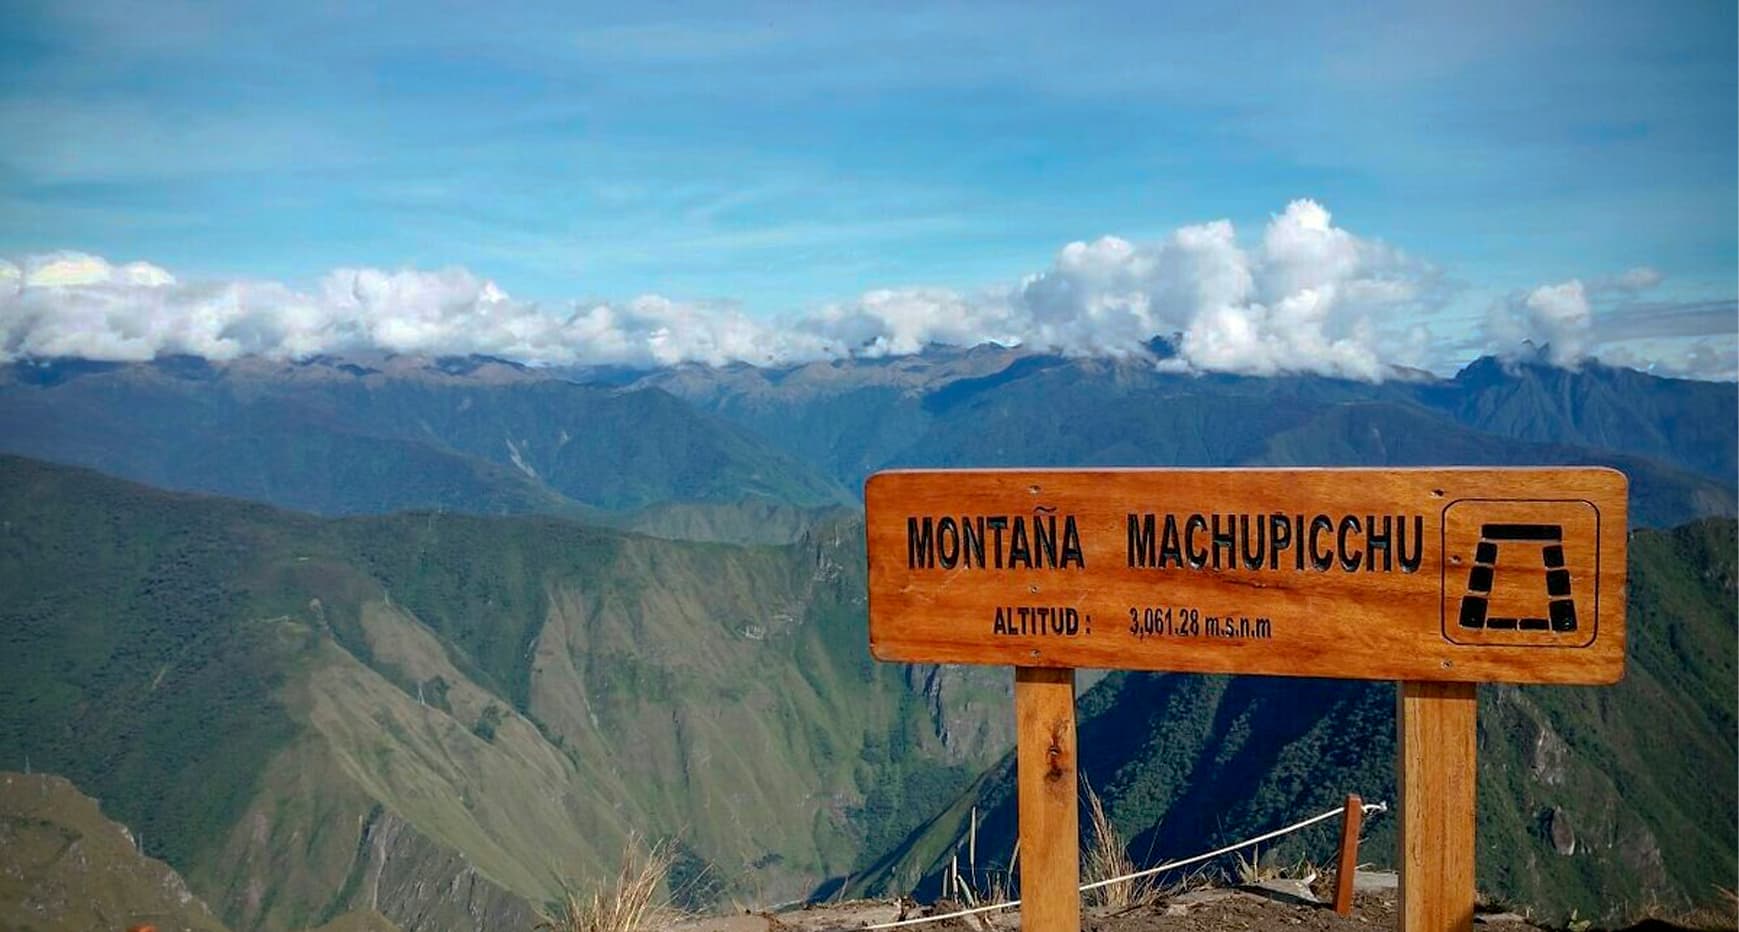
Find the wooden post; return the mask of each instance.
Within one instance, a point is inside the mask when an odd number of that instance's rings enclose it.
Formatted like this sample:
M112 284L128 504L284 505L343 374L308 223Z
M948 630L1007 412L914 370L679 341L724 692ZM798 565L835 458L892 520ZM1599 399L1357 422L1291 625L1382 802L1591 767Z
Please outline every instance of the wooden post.
M1355 794L1347 796L1344 807L1333 908L1339 915L1346 916L1351 914L1353 906L1355 877L1363 810L1362 798Z
M1028 932L1080 932L1079 845L1074 669L1016 667L1015 692L1019 833L1023 859L1020 871L1022 928Z
M1397 772L1399 788L1401 856L1399 932L1472 932L1475 900L1476 692L1474 683L1406 682L1398 686L1397 724L1399 733Z

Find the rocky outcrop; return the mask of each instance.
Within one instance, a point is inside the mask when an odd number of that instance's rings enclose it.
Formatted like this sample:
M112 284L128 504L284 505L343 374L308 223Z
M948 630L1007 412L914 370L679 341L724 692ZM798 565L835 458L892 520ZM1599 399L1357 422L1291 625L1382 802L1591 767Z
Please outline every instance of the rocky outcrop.
M347 907L375 909L406 932L531 928L536 923L536 911L527 900L502 888L479 872L462 854L433 842L395 814L382 809L363 831L364 860L352 869L360 871L364 880Z
M45 931L118 928L148 920L161 932L222 932L222 925L171 866L145 856L131 832L104 816L95 800L80 793L70 782L56 775L0 773L0 928Z
M1542 837L1548 842L1559 855L1568 857L1577 853L1577 840L1568 815L1562 807L1552 806L1542 812L1540 818L1540 828Z

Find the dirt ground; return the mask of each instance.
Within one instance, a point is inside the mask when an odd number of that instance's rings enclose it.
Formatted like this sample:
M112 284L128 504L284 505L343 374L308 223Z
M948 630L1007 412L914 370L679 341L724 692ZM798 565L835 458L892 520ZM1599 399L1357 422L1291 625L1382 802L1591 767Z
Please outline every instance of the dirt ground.
M1082 915L1084 932L1255 932L1261 930L1312 932L1366 932L1396 928L1395 901L1392 888L1358 893L1352 915L1342 918L1325 904L1309 902L1280 890L1247 888L1197 890L1128 909L1090 908ZM880 923L948 912L959 907L947 903L921 907L883 902L838 904L769 915L744 915L698 920L684 925L680 932L858 932ZM898 932L1016 932L1019 928L1019 911L1004 912L904 926ZM1476 916L1475 932L1564 932L1560 927L1534 925L1517 915L1484 913ZM1720 918L1683 925L1652 920L1626 927L1626 932L1695 932L1735 928L1732 922Z
M1366 932L1395 928L1394 902L1390 897L1372 894L1358 894L1352 916L1342 917L1326 906L1284 900L1262 893L1214 889L1161 900L1153 904L1118 910L1091 907L1083 914L1083 932L1253 932L1257 930L1297 930L1301 932ZM912 932L1011 932L1019 928L1018 913L1006 913L981 923L975 916L907 927ZM1495 922L1482 922L1478 928L1496 932L1535 932L1538 927L1506 917ZM800 924L801 932L826 932L826 930ZM832 927L845 930L849 925Z
M1289 903L1246 893L1232 893L1210 902L1178 908L1180 904L1163 902L1123 913L1100 916L1086 915L1083 927L1090 932L1240 932L1244 930L1297 930L1313 932L1368 932L1375 929L1394 929L1396 924L1395 901L1390 894L1357 894L1352 915L1343 918L1325 905ZM1537 932L1558 927L1538 926L1512 913L1484 913L1475 915L1475 932ZM1732 923L1680 925L1654 920L1628 927L1627 932L1688 932L1692 930L1733 929Z
M1091 932L1238 932L1242 930L1297 929L1301 932L1365 932L1396 927L1393 899L1375 894L1358 894L1352 915L1343 918L1327 906L1295 904L1257 895L1215 890L1224 896L1208 902L1185 905L1173 901L1102 917L1086 916L1083 928ZM1492 932L1521 932L1537 928L1524 922L1501 921L1481 925Z

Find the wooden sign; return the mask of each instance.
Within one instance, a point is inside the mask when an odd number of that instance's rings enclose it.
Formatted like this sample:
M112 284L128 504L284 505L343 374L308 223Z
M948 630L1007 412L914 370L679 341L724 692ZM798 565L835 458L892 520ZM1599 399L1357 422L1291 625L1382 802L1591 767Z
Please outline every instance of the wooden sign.
M1418 681L1603 684L1621 679L1625 657L1626 478L1606 468L1434 468L1426 469L1156 469L896 471L875 474L866 485L870 648L882 660L1287 675Z
M1625 655L1627 480L1605 468L1431 469L1155 469L898 471L873 475L865 487L871 651L882 660L1013 665L1015 689L1023 928L1055 932L1079 930L1074 667L1397 680L1401 871L1399 921L1401 932L1472 932L1477 682L1604 684L1622 678Z

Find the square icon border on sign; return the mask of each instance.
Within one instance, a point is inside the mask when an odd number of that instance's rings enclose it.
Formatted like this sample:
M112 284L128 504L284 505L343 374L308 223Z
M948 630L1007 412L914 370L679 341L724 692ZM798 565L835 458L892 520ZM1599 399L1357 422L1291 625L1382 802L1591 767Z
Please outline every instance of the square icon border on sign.
M1446 503L1439 516L1440 556L1440 630L1444 640L1459 647L1480 648L1537 648L1561 650L1589 649L1599 638L1600 574L1602 537L1601 533L1602 517L1598 504L1587 499L1459 498ZM1451 633L1448 578L1449 552L1447 544L1448 512L1457 505L1465 503L1518 504L1579 504L1588 506L1594 513L1594 550L1593 609L1590 618L1588 638L1578 643L1552 643L1530 642L1508 643L1458 641Z

